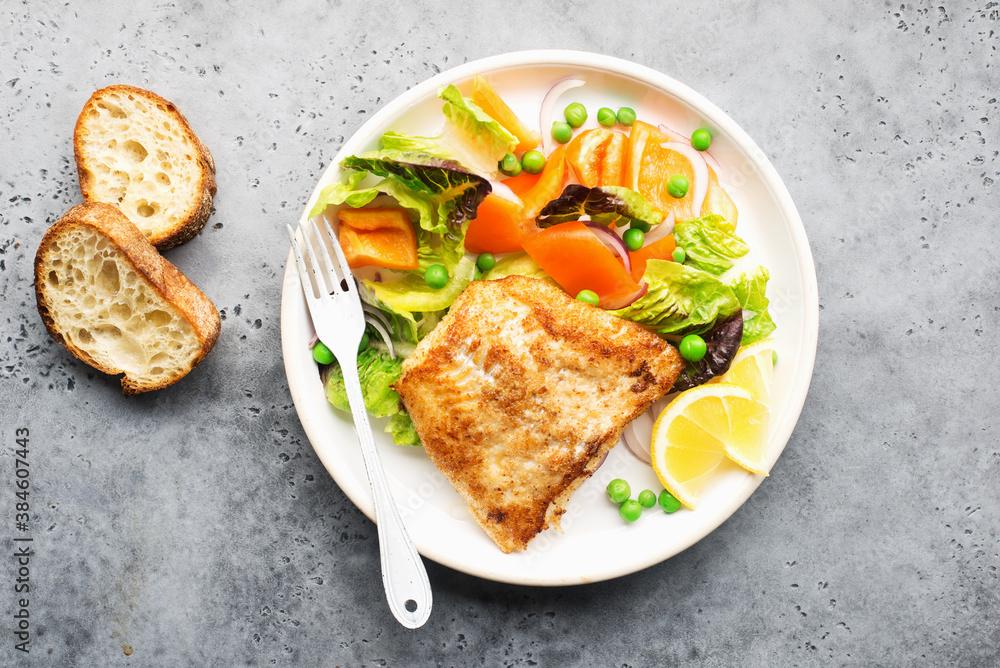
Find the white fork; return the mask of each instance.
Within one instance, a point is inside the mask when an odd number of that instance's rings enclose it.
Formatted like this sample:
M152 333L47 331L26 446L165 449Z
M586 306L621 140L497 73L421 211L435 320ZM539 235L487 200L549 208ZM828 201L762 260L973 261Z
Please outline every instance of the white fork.
M366 326L357 286L338 242L324 218L314 218L300 225L301 245L295 231L287 226L303 292L318 337L332 351L340 365L359 443L372 492L379 542L382 578L390 610L400 624L408 628L418 628L428 620L432 606L432 594L426 570L405 528L391 493L376 447L364 402L357 370L357 351ZM330 248L335 253L337 262L330 256Z

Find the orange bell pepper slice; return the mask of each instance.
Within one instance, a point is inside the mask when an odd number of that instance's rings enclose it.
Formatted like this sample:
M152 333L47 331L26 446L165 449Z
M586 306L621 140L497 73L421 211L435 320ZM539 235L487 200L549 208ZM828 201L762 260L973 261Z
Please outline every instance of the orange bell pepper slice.
M548 202L558 197L562 192L566 179L566 146L559 146L548 156L542 172L535 184L521 196L525 216L529 219L534 220Z
M522 171L518 176L507 178L501 182L510 188L518 197L523 199L524 195L536 185L541 177L541 174L532 174Z
M588 187L607 186L605 185L617 186L623 185L627 139L623 134L604 128L596 128L579 133L567 146L566 159L574 171L580 183Z
M475 218L470 222L465 239L465 246L468 251L478 253L486 252L501 253L519 251L526 236L536 228L532 220L524 218L522 205L495 194L490 194L479 205Z
M636 251L629 252L632 278L637 282L641 280L645 270L647 261L651 259L673 260L672 256L676 246L676 242L673 234L669 234L663 238Z
M337 213L340 224L338 238L350 268L373 266L402 270L413 270L419 267L415 233L407 211L399 208L366 208L358 209L342 208Z
M528 237L523 244L524 249L531 258L569 294L574 297L582 290L588 289L597 293L603 305L635 292L639 289L639 284L632 278L619 257L599 240L587 226L577 220L544 229Z
M516 151L521 153L537 146L540 142L540 135L526 127L503 100L482 76L475 76L472 82L472 101L514 135L519 141Z

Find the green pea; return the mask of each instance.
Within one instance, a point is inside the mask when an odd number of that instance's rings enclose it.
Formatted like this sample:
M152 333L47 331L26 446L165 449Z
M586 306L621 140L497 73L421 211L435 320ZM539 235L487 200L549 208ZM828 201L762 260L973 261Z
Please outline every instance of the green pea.
M675 262L682 263L686 262L686 251L681 247L676 247L672 253L672 257Z
M681 508L682 503L667 490L663 490L659 495L658 502L664 512L670 514L675 512Z
M546 158L540 151L532 149L526 152L522 155L521 162L523 169L530 174L538 174L542 172L546 162Z
M577 300L596 306L599 304L599 297L596 292L588 289L583 289L576 296Z
M707 352L707 345L703 338L696 334L691 334L683 337L679 345L679 351L683 359L693 362L699 362L704 358Z
M577 102L575 102L568 105L564 110L564 116L568 124L573 128L579 128L586 122L588 114L584 105Z
M477 258L476 263L477 268L484 273L490 271L496 264L496 257L491 253L481 253Z
M499 161L498 165L501 172L506 175L511 177L516 176L522 171L521 163L515 155L511 153L508 153Z
M629 498L631 489L629 485L624 479L616 478L608 483L606 490L609 498L614 504L621 504Z
M639 493L638 497L638 503L644 508L652 508L657 502L657 498L655 494L652 490L646 489Z
M369 347L370 343L370 337L367 331L362 335L359 345L359 351L365 350Z
M597 113L597 120L600 125L607 127L611 127L615 125L617 121L617 118L614 110L606 107L600 107Z
M629 227L640 230L644 233L648 233L651 229L651 225L643 221L637 220L632 220Z
M449 276L447 268L442 264L437 263L429 265L425 271L424 278L428 286L434 289L440 289L446 286L449 280Z
M689 181L684 175L676 174L671 176L668 182L668 191L671 196L678 199L686 196L689 188Z
M631 126L637 118L635 110L629 107L620 107L616 116L618 123L625 126Z
M624 243L629 250L636 251L643 247L645 239L645 235L643 231L634 227L632 227L623 233L623 239Z
M312 349L312 356L315 362L324 365L328 365L334 362L335 358L331 350L324 344L318 340Z
M699 151L705 151L710 147L713 137L711 131L707 128L699 128L692 133L691 138L691 143L692 147Z
M619 513L623 520L629 523L635 522L641 515L642 511L642 507L639 502L633 499L628 499L621 504L619 508Z
M568 123L561 121L553 121L551 132L553 138L556 141L563 144L567 143L572 139L573 133L573 129Z

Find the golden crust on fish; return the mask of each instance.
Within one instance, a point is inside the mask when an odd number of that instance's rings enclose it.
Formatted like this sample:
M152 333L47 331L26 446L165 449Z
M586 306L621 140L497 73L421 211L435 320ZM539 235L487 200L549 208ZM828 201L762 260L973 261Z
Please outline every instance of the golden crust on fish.
M598 467L627 424L669 390L683 366L675 348L639 326L574 299L547 281L514 275L499 281L474 281L456 300L447 315L403 364L403 374L396 385L431 460L463 496L478 523L504 552L523 551L534 536L557 523L572 492Z

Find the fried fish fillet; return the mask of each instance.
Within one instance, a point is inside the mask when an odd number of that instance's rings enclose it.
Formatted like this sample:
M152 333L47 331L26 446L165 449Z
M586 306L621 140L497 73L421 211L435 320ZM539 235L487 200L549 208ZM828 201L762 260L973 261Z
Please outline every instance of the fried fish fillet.
M474 281L456 300L447 315L403 364L403 374L396 385L431 460L461 494L478 523L503 552L523 551L534 536L557 523L572 492L596 469L619 438L623 427L669 390L683 366L675 348L639 326L569 297L560 288L540 279L512 275L497 281Z

